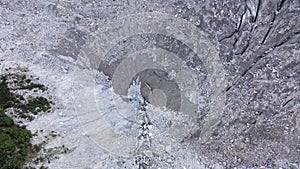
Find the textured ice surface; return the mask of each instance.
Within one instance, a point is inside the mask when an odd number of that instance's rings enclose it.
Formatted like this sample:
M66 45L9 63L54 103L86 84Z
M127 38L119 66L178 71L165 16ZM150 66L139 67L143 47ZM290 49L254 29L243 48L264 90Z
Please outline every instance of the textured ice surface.
M59 108L52 113L40 116L27 126L30 130L58 131L62 136L50 142L48 146L65 144L68 148L75 148L72 153L64 155L48 164L49 168L138 168L142 161L149 163L149 168L257 168L263 166L267 168L299 168L300 146L300 102L299 98L300 74L300 53L299 49L300 35L300 4L298 0L280 1L282 0L268 1L253 0L239 1L234 0L226 1L161 0L151 1L126 0L114 1L44 1L40 0L30 1L20 1L0 0L0 65L6 64L21 63L26 66L47 85L50 86L50 92ZM111 63L124 54L140 56L143 51L147 45L158 51L163 49L180 58L187 56L188 48L197 53L191 42L200 39L194 37L191 41L185 41L191 32L181 33L186 24L178 24L166 26L156 22L160 35L142 34L150 20L132 19L126 23L139 23L144 26L129 29L133 35L124 42L112 37L124 37L128 34L117 35L118 31L106 31L110 24L128 15L140 14L147 12L161 13L177 17L177 19L195 26L215 48L215 53L221 64L220 71L225 74L228 85L225 92L224 107L217 105L220 101L217 96L212 99L211 94L219 89L211 79L204 79L195 93L187 81L180 80L179 88L187 92L185 97L196 103L194 98L198 97L198 115L190 121L185 115L149 104L147 111L153 122L151 132L153 143L150 150L158 155L146 151L147 159L141 159L140 154L128 153L138 147L129 140L123 150L127 156L119 156L111 151L114 147L100 146L94 138L102 132L88 133L96 129L88 127L86 122L98 116L87 116L89 119L82 120L76 102L76 96L88 97L82 106L92 106L90 115L95 115L99 109L116 133L130 133L130 138L140 133L139 123L130 122L123 118L139 112L134 104L115 93L112 80L97 79L97 70L78 69L75 65L85 44L93 41L93 33L102 31L106 37L96 43L112 47L98 50L101 52L109 50L106 62ZM197 66L202 77L212 72L208 65L215 66L210 57L203 57ZM206 130L205 126L211 126L206 121L212 122L213 129L209 136L204 139L203 130ZM167 67L169 66L158 57L148 55L151 60ZM176 78L185 77L186 72L178 73L178 69L171 67L167 71L176 70ZM215 118L208 112L214 112L214 108L222 112ZM93 105L89 100L90 95L98 103ZM211 47L199 42L208 52ZM161 15L156 21L163 20L165 15ZM90 60L81 60L81 63L90 63ZM116 30L123 28L116 24ZM106 75L112 72L108 69ZM107 145L112 144L108 139ZM185 57L187 61L192 57ZM134 138L138 145L138 139ZM95 53L94 49L90 53ZM203 55L207 55L204 50Z

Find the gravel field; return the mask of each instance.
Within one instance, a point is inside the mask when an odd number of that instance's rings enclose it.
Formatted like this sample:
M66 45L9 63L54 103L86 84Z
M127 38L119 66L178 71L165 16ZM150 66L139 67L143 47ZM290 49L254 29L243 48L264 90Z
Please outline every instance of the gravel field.
M31 131L44 130L31 141L38 143L42 141L45 133L56 132L61 136L48 141L46 147L63 145L73 150L45 164L49 169L114 168L160 169L171 168L177 169L202 168L300 168L300 0L229 0L223 1L209 0L78 0L0 0L0 74L8 67L27 67L30 73L39 78L41 82L49 87L49 92L46 96L55 102L54 112L37 116L35 120L26 124Z

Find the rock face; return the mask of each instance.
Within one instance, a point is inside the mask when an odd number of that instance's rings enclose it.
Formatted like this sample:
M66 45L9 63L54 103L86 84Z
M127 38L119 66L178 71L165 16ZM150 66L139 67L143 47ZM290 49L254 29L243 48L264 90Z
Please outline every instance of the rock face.
M177 0L167 1L163 0L147 1L130 0L110 1L17 1L1 0L0 5L0 64L22 62L52 87L53 94L61 107L52 114L42 116L29 124L28 128L60 131L64 137L58 141L64 143L69 147L76 147L72 153L65 155L49 164L49 168L224 168L254 168L263 166L267 168L300 168L300 2L296 0L242 0L215 1ZM142 97L129 94L135 83L140 83L136 89ZM139 101L146 100L148 105L141 109Z

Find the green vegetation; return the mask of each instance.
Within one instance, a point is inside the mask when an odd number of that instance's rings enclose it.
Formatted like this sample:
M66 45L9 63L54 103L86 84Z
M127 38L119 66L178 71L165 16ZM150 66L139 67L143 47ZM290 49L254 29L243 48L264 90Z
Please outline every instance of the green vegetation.
M26 75L20 74L10 73L2 77L6 78L5 83L8 79L8 77L14 80L12 81L18 86L15 88L12 89L14 90L29 90L38 89L43 91L43 92L47 90L47 87L45 85L41 84L37 84L32 82L32 79L28 78Z
M12 92L12 91L19 90L28 90L39 89L43 91L48 90L46 89L48 88L41 84L36 84L32 83L30 79L27 79L26 75L12 74L8 74L6 75L2 75L0 81L1 79L0 86L0 107L3 107L4 109L13 107L17 109L18 111L18 116L25 119L26 118L30 120L33 120L33 116L31 114L37 115L40 112L45 112L51 109L51 102L46 99L47 98L41 97L32 97L30 98L26 101L24 97L21 95ZM15 87L9 88L8 86L12 80L10 79L13 79L13 86Z
M12 116L26 119L33 120L32 114L36 115L40 112L45 112L51 110L51 102L43 97L30 97L27 99L13 91L22 90L39 90L44 91L48 89L44 86L45 85L32 83L32 80L27 78L26 75L14 74L6 74L0 76L0 169L18 169L23 168L25 162L29 160L29 158L37 157L38 152L42 149L43 144L37 145L32 145L30 141L33 136L33 134L24 127L21 127L14 123L13 119L5 114L4 110L8 108L14 108L17 114ZM43 165L41 168L45 168Z
M29 99L27 104L22 104L15 106L18 108L20 108L24 111L22 112L30 113L30 112L36 115L40 112L45 112L51 108L50 102L45 98L43 97L37 97L35 98Z
M17 103L21 103L20 102L17 98L15 94L11 93L8 87L7 82L7 76L1 76L0 91L0 107L7 108L11 106L9 105L13 106L13 104Z
M31 83L25 86L21 86L20 89L26 89L30 90L38 88L39 89L43 91L46 91L47 89L44 85L40 84L37 84ZM30 80L25 81L27 82Z
M0 107L0 127L11 126L13 125L13 120L5 114L2 107Z
M43 144L40 144L36 146L36 148L29 158L30 158L32 163L35 164L37 164L45 162L50 163L51 160L56 159L58 158L57 154L65 154L70 152L71 150L64 146L64 145L51 148L47 149L41 149L43 148ZM35 155L36 150L44 152L40 155Z
M13 120L5 114L2 107L0 107L0 161L0 169L18 169L22 167L24 165L26 158L28 150L32 148L32 146L30 142L30 140L32 136L31 132L27 130L23 127L20 127L14 124Z

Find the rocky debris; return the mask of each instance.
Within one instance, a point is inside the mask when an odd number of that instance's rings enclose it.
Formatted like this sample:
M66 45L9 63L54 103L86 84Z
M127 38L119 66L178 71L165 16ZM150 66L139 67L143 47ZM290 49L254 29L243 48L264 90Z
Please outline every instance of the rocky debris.
M204 31L211 42L216 46L218 55L224 68L228 82L226 93L226 104L223 111L221 120L216 126L211 137L201 145L199 139L203 124L207 115L205 105L197 120L198 126L193 126L194 131L180 144L165 144L159 148L161 156L153 158L154 162L142 158L137 161L142 161L157 168L291 168L299 168L300 145L299 86L300 79L299 68L299 50L300 4L298 0L284 0L268 1L254 0L238 1L234 0L224 1L207 1L181 0L167 1L163 0L147 1L52 1L46 2L41 0L31 1L15 1L1 0L0 5L0 60L12 63L20 62L27 63L29 68L39 75L44 82L55 87L50 91L61 110L52 113L39 118L28 125L31 129L39 129L60 131L64 137L60 141L72 147L78 147L73 152L53 161L48 167L53 168L120 168L145 167L135 165L135 160L117 156L97 146L82 129L74 108L73 93L78 89L72 80L74 73L73 67L80 52L80 48L93 33L104 28L108 22L125 15L147 12L159 12L174 15L196 25L198 29ZM151 117L153 135L162 131L175 122L172 115L158 113L166 119ZM127 41L126 44L134 44L132 48L136 48L143 43ZM209 104L209 100L205 99L203 105ZM183 149L185 144L190 150ZM167 141L173 142L169 136ZM202 95L210 94L203 91ZM156 128L156 123L162 130Z

